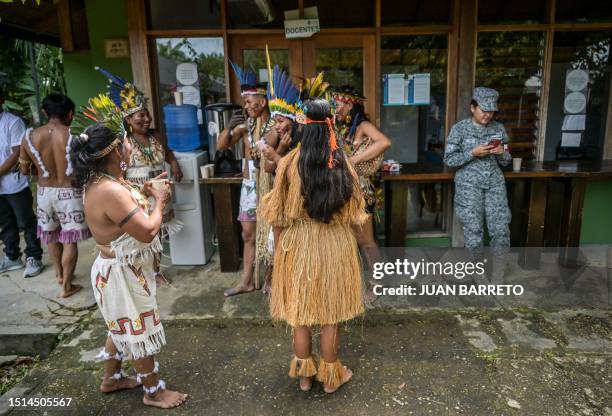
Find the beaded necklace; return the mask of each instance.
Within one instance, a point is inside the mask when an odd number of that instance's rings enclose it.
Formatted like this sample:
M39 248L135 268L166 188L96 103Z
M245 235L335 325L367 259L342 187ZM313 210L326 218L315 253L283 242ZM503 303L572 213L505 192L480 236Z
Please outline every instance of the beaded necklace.
M149 165L154 165L156 160L155 161L155 156L154 151L152 148L152 141L150 135L146 135L146 139L149 145L145 146L142 142L133 136L129 136L133 144L134 143L145 159Z

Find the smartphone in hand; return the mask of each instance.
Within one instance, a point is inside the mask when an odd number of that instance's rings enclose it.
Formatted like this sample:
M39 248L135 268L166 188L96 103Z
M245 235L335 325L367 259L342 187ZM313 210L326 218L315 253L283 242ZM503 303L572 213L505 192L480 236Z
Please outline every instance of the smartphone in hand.
M502 144L502 139L498 138L492 138L488 143L489 146L494 146L491 148L496 148Z

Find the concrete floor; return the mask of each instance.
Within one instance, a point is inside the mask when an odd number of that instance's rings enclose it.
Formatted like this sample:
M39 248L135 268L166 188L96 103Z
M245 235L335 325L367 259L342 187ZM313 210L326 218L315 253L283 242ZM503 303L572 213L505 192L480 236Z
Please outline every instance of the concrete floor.
M260 292L224 299L222 292L240 279L239 273L219 273L217 257L205 267L174 267L166 269L174 284L157 290L168 343L160 355L161 374L171 388L182 389L191 395L187 404L169 413L142 407L142 393L139 389L104 395L97 390L102 375L100 364L93 360L104 341L106 331L94 304L87 271L92 259L92 243L84 243L76 281L88 287L71 300L56 300L57 289L50 269L35 279L23 279L19 270L0 278L0 355L37 353L46 355L27 377L0 399L0 414L146 415L150 414L219 415L292 415L315 414L388 415L612 415L612 310L609 303L609 266L595 259L571 276L573 288L563 290L560 285L568 280L545 255L542 269L536 272L525 272L509 264L507 282L531 285L526 297L515 303L493 298L475 300L435 297L421 303L393 297L379 298L374 309L342 328L341 358L355 373L354 379L334 395L326 395L317 384L310 393L302 393L286 374L291 356L291 328L269 321L266 297ZM8 407L9 397L73 397L71 408L17 409ZM557 307L565 301L569 307Z

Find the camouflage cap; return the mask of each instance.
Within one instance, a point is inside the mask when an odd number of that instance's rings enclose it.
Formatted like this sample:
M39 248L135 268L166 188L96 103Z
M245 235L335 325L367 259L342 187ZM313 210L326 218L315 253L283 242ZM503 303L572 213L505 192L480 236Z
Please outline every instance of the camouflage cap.
M495 90L490 88L484 87L478 87L473 90L473 100L476 101L481 110L488 112L494 111L498 111L497 102L499 97L499 93Z

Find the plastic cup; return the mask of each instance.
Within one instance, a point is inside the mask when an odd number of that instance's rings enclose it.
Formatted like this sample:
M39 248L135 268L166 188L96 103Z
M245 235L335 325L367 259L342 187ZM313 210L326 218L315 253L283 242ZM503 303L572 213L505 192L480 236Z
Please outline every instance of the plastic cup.
M513 161L513 171L517 172L521 170L522 158L513 158L512 163Z
M208 165L203 165L205 166L200 166L201 177L204 178L208 178L210 177L209 172Z
M183 105L183 93L179 91L175 92L174 93L174 97L175 103L178 107L179 106Z
M151 179L152 187L155 189L159 190L164 189L164 187L166 183L166 179L153 179L152 181Z

